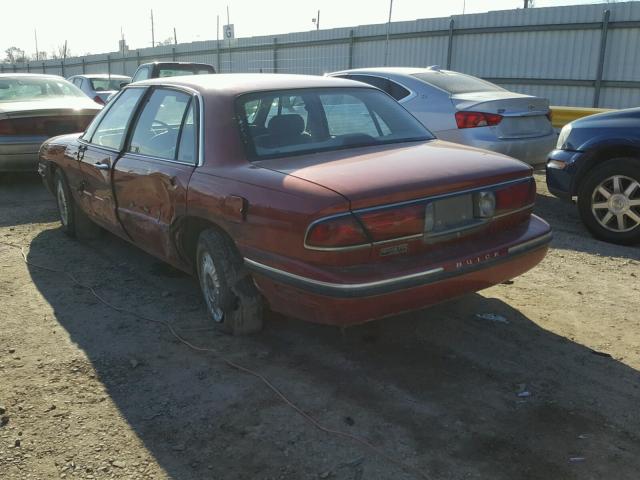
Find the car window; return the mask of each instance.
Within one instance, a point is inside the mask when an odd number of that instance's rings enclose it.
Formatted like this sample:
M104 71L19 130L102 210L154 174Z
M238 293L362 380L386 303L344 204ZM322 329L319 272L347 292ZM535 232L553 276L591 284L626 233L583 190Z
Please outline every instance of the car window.
M427 71L422 73L413 74L414 77L443 90L451 94L458 94L488 91L506 91L499 86L476 77L455 72L441 71Z
M86 95L72 83L62 78L48 77L42 77L11 76L9 77L0 77L0 102L34 101L43 100L52 98L75 97L81 97L86 98Z
M149 78L150 78L150 67L146 66L147 67L142 67L137 70L132 80L132 83L138 81L145 80Z
M96 118L89 127L83 138L97 145L118 150L122 148L123 140L133 113L140 99L145 92L145 88L132 88L126 90L113 101L109 103L109 108Z
M158 75L160 78L167 77L179 76L194 75L208 74L213 73L206 69L182 68L161 68Z
M106 91L118 91L120 88L120 83L124 82L124 79L108 78L95 78L93 79L89 79L92 89L97 92Z
M397 100L401 100L409 95L410 91L396 82L391 80L373 75L350 75L342 77L362 82L376 87L382 90Z
M191 101L187 114L184 121L180 137L177 160L193 164L197 163L197 156L196 152L197 146L197 131L195 123L195 102Z
M277 92L259 92L243 95L238 98L237 110L241 118L241 131L248 149L249 157L256 160L300 154L403 142L428 140L433 138L429 131L394 100L380 91L369 88L333 88L301 89Z
M181 127L191 100L191 96L185 93L168 89L155 89L149 98L140 115L134 128L128 152L157 157L165 159L176 159L177 145Z

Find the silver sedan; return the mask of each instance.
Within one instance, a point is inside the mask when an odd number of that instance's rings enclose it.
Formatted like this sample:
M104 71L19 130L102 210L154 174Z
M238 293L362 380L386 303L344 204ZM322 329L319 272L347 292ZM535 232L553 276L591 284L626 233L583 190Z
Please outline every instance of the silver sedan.
M39 148L44 141L51 137L68 133L82 132L102 107L89 98L71 83L60 77L52 75L14 73L0 75L0 172L29 171L35 172L37 168Z
M549 103L547 99L513 92L476 77L435 67L421 68L374 68L345 70L327 75L357 80L378 87L395 98L440 139L503 153L533 165L545 163L549 152L554 148L557 136L551 124Z

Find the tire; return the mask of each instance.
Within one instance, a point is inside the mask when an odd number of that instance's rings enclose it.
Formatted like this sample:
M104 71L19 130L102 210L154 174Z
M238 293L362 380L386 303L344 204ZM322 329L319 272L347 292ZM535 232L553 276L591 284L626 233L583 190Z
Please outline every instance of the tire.
M207 309L208 315L212 320L215 327L222 332L234 335L245 335L261 331L263 324L263 304L261 296L243 264L242 258L229 238L221 232L213 229L208 229L201 233L198 242L196 259L198 278Z
M598 239L617 244L628 245L640 242L640 161L633 158L616 158L605 162L587 174L580 186L578 194L578 207L581 218L587 229Z
M73 197L64 173L60 169L56 169L54 176L54 193L62 227L64 233L73 238L84 239L91 239L96 237L100 232L100 228L91 221L88 217L78 206Z

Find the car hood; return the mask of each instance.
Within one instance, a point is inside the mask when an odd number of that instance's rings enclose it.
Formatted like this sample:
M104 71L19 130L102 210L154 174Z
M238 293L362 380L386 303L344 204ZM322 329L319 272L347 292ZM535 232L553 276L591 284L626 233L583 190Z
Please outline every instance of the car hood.
M0 105L0 116L18 116L25 113L37 111L42 113L46 112L72 111L83 111L87 113L99 111L102 107L94 101L88 97L62 97L43 100L39 100L16 102L5 102Z
M640 108L631 108L627 109L610 111L587 116L576 120L571 123L572 128L582 128L580 127L591 128L615 126L629 127L633 126L638 127L640 126Z
M376 146L268 160L257 162L260 166L323 186L340 194L350 201L352 209L397 202L473 188L531 175L531 168L522 162L500 154L438 140L425 142L414 142L400 145Z

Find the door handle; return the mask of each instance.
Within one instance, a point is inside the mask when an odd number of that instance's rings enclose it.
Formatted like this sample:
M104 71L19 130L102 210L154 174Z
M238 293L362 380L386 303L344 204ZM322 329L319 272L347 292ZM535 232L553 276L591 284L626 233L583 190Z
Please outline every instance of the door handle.
M98 162L94 164L95 168L99 170L108 170L110 169L110 165L108 163L104 163Z

